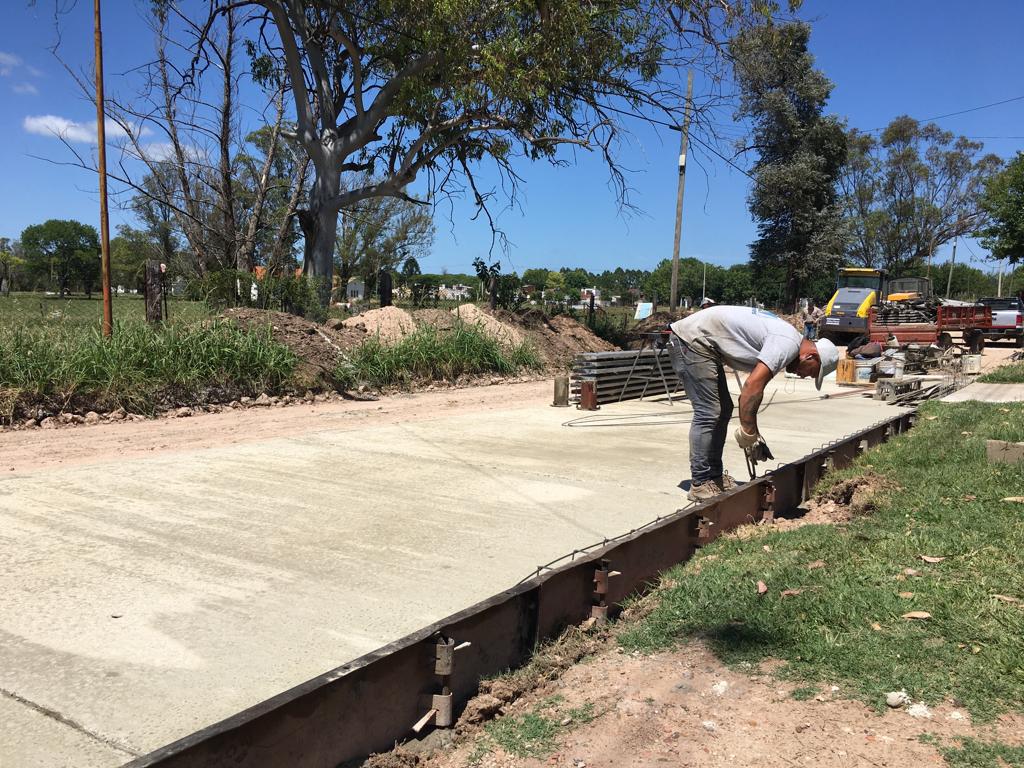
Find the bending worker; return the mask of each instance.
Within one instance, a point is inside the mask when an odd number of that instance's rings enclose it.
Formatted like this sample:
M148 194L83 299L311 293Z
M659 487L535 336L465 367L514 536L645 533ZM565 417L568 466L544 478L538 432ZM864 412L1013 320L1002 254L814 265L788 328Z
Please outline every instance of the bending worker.
M736 442L745 450L760 441L757 418L765 387L782 369L804 378L814 377L820 390L823 378L836 369L839 352L829 340L809 341L792 326L768 311L742 306L712 306L673 323L669 355L694 410L689 437L691 473L690 501L704 501L736 485L723 467L722 456L733 408L723 366L749 373L739 397L739 425L735 431Z

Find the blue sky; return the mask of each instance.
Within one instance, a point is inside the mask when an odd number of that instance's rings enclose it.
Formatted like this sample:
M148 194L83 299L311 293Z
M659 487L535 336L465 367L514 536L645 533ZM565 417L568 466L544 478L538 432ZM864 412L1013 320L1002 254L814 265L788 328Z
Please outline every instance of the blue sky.
M812 46L818 65L836 85L829 109L862 130L881 127L900 114L928 118L1024 95L1024 49L1018 37L1024 26L1024 1L987 0L968 6L952 0L863 0L806 0L800 15L813 23ZM519 168L526 181L518 208L502 212L499 223L513 245L503 258L506 268L582 266L594 271L621 266L649 269L672 253L678 134L637 125L622 157L641 215L621 214L601 162L583 152L568 169L525 163ZM61 119L70 138L94 130L96 112L49 50L56 37L52 15L54 0L38 0L34 9L24 0L7 0L0 40L0 101L0 236L17 237L25 226L51 218L75 218L95 225L98 219L94 176L58 163L71 160L67 148L41 128ZM749 179L714 157L691 146L687 181L682 253L724 265L744 261L755 230L745 205ZM122 73L152 57L152 38L135 0L104 0L107 91L124 92L131 83ZM448 209L438 211L436 243L423 265L424 271L464 271L476 256L487 256L492 240L485 221L471 221L472 207L456 202L450 221ZM939 120L943 128L984 140L987 149L1007 158L1024 148L1024 99ZM76 71L88 73L92 54L91 2L81 0L61 22L61 57ZM131 220L130 214L114 209L111 225ZM980 261L985 255L976 242L968 244Z

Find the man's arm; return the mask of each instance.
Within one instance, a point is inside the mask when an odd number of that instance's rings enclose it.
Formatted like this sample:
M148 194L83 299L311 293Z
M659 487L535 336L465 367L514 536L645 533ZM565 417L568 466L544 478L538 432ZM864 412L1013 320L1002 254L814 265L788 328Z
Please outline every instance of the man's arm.
M758 362L756 366L746 380L739 398L739 418L742 429L749 435L754 435L758 434L757 414L763 398L764 390L767 384L773 377L771 370L762 362Z

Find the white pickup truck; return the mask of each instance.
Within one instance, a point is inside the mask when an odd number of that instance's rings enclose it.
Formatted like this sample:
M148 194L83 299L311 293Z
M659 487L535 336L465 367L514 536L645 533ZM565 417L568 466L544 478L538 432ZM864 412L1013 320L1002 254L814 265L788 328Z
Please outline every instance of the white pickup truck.
M1004 339L1013 340L1017 347L1024 347L1024 301L1017 297L1008 297L1002 298L988 297L980 299L977 303L990 307L992 311L992 325L990 329L985 329L983 333L987 339Z

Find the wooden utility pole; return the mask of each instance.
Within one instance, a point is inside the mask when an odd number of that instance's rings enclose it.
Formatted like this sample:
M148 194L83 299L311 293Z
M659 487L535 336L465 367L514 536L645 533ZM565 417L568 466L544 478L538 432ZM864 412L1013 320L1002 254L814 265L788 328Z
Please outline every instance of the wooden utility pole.
M687 71L687 90L683 125L681 129L680 152L678 163L678 184L674 242L671 279L670 304L670 310L674 312L678 307L678 282L682 218L685 182L686 158L691 109L693 76L691 69Z
M952 254L947 281L946 298L950 299L951 284L955 260L958 238L956 238L953 245Z
M105 109L104 102L102 40L100 0L94 0L94 32L98 154L99 195L100 199L101 276L101 287L103 308L102 327L103 336L111 337L113 328L110 282L110 255L106 160L105 141Z

